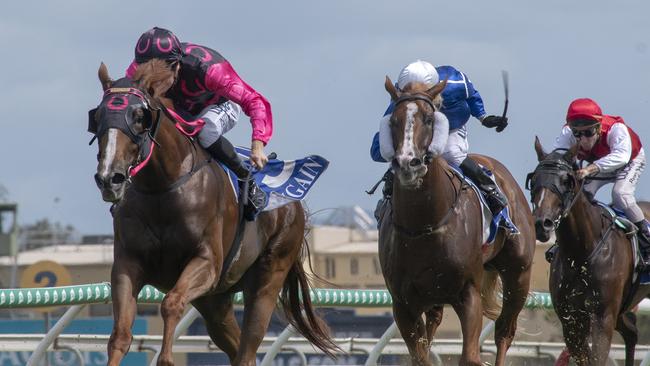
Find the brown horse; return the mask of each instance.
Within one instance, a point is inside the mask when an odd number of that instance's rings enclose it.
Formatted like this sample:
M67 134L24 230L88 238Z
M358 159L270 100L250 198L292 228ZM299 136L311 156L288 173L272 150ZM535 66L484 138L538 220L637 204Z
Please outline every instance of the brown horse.
M106 94L90 124L96 124L99 143L98 166L95 178L105 201L113 202L115 245L111 280L114 317L114 326L108 345L108 365L118 365L129 349L132 339L131 327L136 313L136 296L146 283L167 292L160 308L164 323L162 347L157 365L172 365L173 333L187 305L191 303L203 316L211 339L235 365L255 365L256 352L265 334L279 295L288 321L313 344L330 355L335 348L325 325L315 313L309 298L309 286L302 266L305 223L305 211L298 201L261 214L255 222L247 224L240 252L234 262L224 272L225 259L235 241L239 218L238 204L226 174L196 143L179 132L164 110L172 104L163 96L173 81L173 73L163 61L154 60L140 66L133 81L125 78L113 82L103 64L99 67L99 78ZM234 316L232 294L241 289L244 293L244 319L241 333ZM141 170L131 179L129 174L137 164ZM148 161L143 168L138 164Z
M544 242L549 240L551 232L555 231L559 249L551 264L549 287L555 310L561 322L565 341L572 357L578 365L606 365L614 328L622 335L626 348L626 366L634 365L634 349L638 339L634 313L629 311L650 292L650 286L633 286L633 279L635 263L630 240L626 233L617 229L614 220L599 207L593 204L581 188L583 184L575 176L577 145L569 150L557 150L549 154L545 153L537 138L535 144L539 164L530 177L531 198L537 239ZM647 218L650 211L650 203L639 203Z
M395 152L410 150L410 154L401 154L391 163L396 176L393 189L392 208L388 208L381 223L379 237L379 252L383 274L388 288L394 299L393 311L395 320L408 348L413 364L431 365L428 354L435 332L442 318L443 304L451 304L460 318L463 336L463 346L460 365L480 365L479 337L482 325L482 314L496 320L495 338L497 346L496 365L504 365L506 352L515 336L517 317L524 305L528 293L531 268L535 245L531 213L525 197L514 179L502 164L491 158L478 155L471 156L493 171L510 202L508 207L521 234L516 235L500 230L493 244L488 247L482 247L481 205L476 195L452 172L443 157L426 154L434 135L436 101L447 82L442 82L429 89L423 84L410 84L400 93L387 77L385 86L395 105L390 124ZM503 307L499 315L497 277L501 278L503 286ZM426 314L426 326L421 317Z

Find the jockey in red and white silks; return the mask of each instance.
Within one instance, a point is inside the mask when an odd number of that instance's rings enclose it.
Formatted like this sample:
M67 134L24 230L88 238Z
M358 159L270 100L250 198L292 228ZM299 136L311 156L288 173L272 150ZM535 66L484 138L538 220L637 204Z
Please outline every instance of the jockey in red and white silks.
M639 137L630 127L626 125L622 118L617 116L604 115L597 103L588 98L581 98L573 101L569 106L566 119L567 124L563 128L554 145L554 149L560 148L569 149L574 145L578 144L578 158L591 164L577 172L578 179L587 179L584 189L594 195L598 189L606 184L613 183L612 198L613 206L626 214L627 218L636 224L643 236L650 240L650 232L643 213L636 201L634 193L646 161L643 147ZM600 180L589 180L589 177L598 177Z

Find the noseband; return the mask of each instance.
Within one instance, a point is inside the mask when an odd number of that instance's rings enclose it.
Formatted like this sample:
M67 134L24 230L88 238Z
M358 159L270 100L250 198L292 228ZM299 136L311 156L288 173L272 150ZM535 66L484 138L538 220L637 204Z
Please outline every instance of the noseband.
M531 192L531 203L535 206L533 194L543 187L548 189L559 197L561 201L561 213L554 221L554 229L557 229L562 219L566 217L570 210L577 200L578 194L582 189L584 184L584 180L579 184L574 172L574 167L563 158L544 160L539 163L534 172L528 173L525 184L525 188ZM568 188L560 180L559 172L566 172L571 179L571 183ZM536 176L540 173L544 174L540 177Z

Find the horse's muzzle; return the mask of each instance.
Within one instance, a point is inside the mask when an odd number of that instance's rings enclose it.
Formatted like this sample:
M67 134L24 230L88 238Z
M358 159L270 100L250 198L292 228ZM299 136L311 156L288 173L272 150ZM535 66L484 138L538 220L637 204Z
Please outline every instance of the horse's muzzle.
M115 202L119 201L123 197L125 190L127 179L125 174L116 172L112 172L108 174L101 174L97 173L94 177L96 185L101 191L103 200L107 202Z
M539 218L535 220L535 227L536 237L538 241L543 242L547 242L550 238L551 233L554 229L554 223L551 219L545 218Z
M413 158L407 161L394 159L392 163L393 169L398 177L400 184L407 187L415 187L419 185L422 179L426 174L428 170L422 159L417 158Z

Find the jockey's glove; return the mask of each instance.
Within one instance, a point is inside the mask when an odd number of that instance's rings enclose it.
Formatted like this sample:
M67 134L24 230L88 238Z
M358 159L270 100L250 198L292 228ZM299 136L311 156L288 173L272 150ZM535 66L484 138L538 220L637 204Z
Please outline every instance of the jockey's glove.
M493 115L489 115L484 117L481 121L482 125L489 128L495 128L496 126L496 132L501 132L507 127L508 123L508 118L506 117L499 116Z

